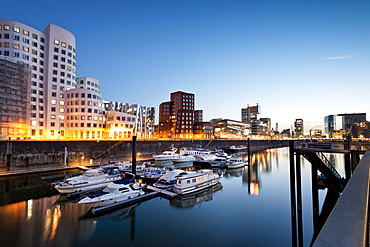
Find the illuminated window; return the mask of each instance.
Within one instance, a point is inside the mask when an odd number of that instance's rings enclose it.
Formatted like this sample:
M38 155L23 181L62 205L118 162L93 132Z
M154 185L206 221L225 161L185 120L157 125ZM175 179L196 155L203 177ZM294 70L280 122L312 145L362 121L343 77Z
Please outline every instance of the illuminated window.
M13 44L13 48L16 49L20 49L20 45L18 44Z
M23 30L23 34L29 36L29 31L27 30Z
M60 112L63 112L61 113L65 112L65 109L64 108L60 108Z
M54 99L52 99L51 102L52 105L55 105L56 104L56 100Z
M66 43L62 42L61 45L62 47L66 47L67 46Z
M8 42L4 42L4 47L10 47L10 43Z
M59 105L65 105L65 102L63 101L58 102L61 104Z
M55 39L54 42L55 45L59 45L60 43L60 41Z
M23 49L25 52L29 52L29 47L23 47Z
M14 32L20 33L18 32L20 32L20 28L18 27L14 27Z
M55 119L56 117L56 115L51 115L51 119Z
M36 120L32 120L31 122L31 126L36 126L37 125L37 121Z
M8 30L10 30L10 26L8 25L4 25L4 30L10 31Z
M37 55L37 50L32 50L32 54Z
M59 115L59 119L62 120L64 120L65 117L63 115Z
M38 35L33 33L32 36L33 38L37 40L38 39Z

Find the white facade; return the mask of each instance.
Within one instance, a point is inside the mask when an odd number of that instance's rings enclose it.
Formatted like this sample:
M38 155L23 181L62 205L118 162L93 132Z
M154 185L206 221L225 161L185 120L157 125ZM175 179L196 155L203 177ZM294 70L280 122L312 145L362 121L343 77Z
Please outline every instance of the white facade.
M76 50L75 37L68 31L53 24L49 24L47 28L42 32L26 25L12 20L0 19L0 58L11 58L17 61L28 63L32 69L31 76L30 119L28 136L32 139L55 139L60 137L58 133L64 133L65 127L65 89L76 87Z

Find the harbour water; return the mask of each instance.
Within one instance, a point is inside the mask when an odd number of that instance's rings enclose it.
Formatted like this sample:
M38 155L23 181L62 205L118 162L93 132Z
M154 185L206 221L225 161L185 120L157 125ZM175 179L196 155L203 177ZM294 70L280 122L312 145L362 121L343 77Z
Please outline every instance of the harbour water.
M0 246L157 246L295 246L292 235L289 178L289 148L279 148L253 154L251 165L241 169L224 170L225 173L220 185L194 195L181 198L169 199L158 197L131 206L93 217L87 214L89 208L66 199L50 186L50 181L40 179L48 174L4 178L0 179ZM302 158L302 180L303 246L310 246L313 234L313 222L310 168L310 163ZM341 154L327 155L342 176L344 176L344 160ZM319 190L319 203L321 208L326 194L326 190Z

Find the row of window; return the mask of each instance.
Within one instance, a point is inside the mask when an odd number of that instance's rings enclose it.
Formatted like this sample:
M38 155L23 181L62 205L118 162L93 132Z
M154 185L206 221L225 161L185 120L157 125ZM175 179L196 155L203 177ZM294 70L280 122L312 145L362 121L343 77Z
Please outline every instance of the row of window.
M65 48L67 47L67 44L64 42L60 42L59 40L55 39L54 42L55 45L60 45ZM71 45L68 45L68 49L71 50L73 50L74 54L76 51L74 47L73 49Z
M10 25L0 25L0 30L10 31L11 30ZM19 27L15 27L14 25L13 30L14 32L19 33L21 32L21 29ZM30 32L29 31L24 29L23 32L24 35L29 36L30 34ZM32 33L32 38L36 39L37 41L38 39L38 35L34 33ZM46 40L42 37L40 37L40 40L43 44L45 41Z
M91 98L99 100L103 100L102 99L100 96L93 94L85 93L81 93L81 99L82 98L86 98L87 95L87 98ZM79 93L70 93L72 94L67 94L67 98L79 98L80 93L79 95Z

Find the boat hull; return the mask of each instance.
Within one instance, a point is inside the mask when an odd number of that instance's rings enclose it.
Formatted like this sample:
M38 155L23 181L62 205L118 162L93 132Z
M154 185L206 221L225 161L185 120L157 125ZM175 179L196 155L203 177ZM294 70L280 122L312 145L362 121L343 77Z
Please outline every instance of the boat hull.
M78 202L79 204L83 204L90 207L98 207L110 205L117 203L121 203L122 202L136 197L144 194L145 193L141 190L136 190L138 191L133 191L129 193L126 193L122 195L121 193L116 193L113 195L91 198L87 197Z

